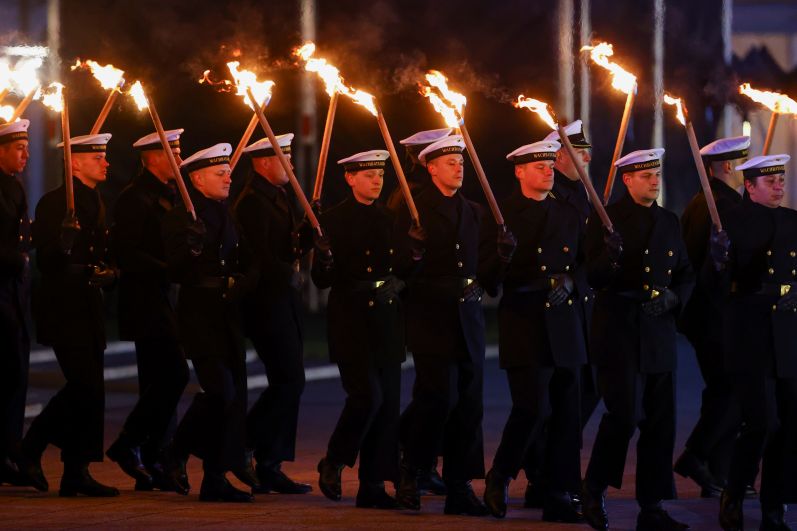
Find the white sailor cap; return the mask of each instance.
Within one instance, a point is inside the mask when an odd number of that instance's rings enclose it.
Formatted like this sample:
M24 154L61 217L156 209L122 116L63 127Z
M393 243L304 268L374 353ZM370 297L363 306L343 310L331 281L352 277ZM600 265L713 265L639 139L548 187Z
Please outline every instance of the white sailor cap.
M413 147L419 150L426 146L443 139L450 135L454 129L450 128L443 128L439 129L427 130L418 132L404 139L400 140L400 144L404 145L407 150Z
M354 172L371 169L382 169L386 166L386 162L389 157L388 151L382 150L369 150L371 151L361 152L340 160L336 163L343 165L346 172Z
M700 149L700 154L705 162L709 162L740 159L748 156L750 144L750 137L746 136L719 138Z
M425 164L439 157L451 154L461 154L465 148L464 138L460 135L452 135L446 137L431 144L426 147L419 153L418 157L421 163Z
M106 151L108 141L111 139L112 135L109 133L102 133L94 135L83 135L70 138L71 150L72 153L81 153L104 152ZM61 142L56 146L63 149L64 143Z
M276 155L275 151L272 147L270 140L266 137L251 144L242 151L249 154L252 157L268 157ZM294 133L287 133L276 137L277 142L283 153L287 154L291 154L291 142L294 137Z
M634 151L624 156L614 163L620 173L637 171L652 168L657 168L661 166L661 159L666 150L662 148L653 148L655 149L641 150Z
M28 129L30 122L28 119L20 119L11 123L9 123L0 125L0 144L10 143L19 140L28 140Z
M186 159L181 163L180 168L189 173L207 167L216 165L229 164L232 150L230 143L220 143L197 152Z
M163 150L158 132L153 132L137 140L133 145L133 147L139 149L140 151L151 150ZM181 128L179 129L169 130L164 132L168 143L171 148L180 148L180 136L185 130Z
M745 180L752 180L760 176L783 173L785 173L785 164L790 160L790 156L786 154L779 154L775 155L762 155L754 157L743 164L735 167L736 171L742 171Z
M583 125L582 120L578 119L564 127L564 131L570 141L572 146L577 149L582 148L590 148L592 147L585 137L583 131ZM543 139L547 141L553 140L560 141L560 136L558 130L554 130Z
M507 160L511 161L516 165L540 161L555 161L557 152L561 148L561 144L555 140L545 140L525 145L518 148L506 156Z

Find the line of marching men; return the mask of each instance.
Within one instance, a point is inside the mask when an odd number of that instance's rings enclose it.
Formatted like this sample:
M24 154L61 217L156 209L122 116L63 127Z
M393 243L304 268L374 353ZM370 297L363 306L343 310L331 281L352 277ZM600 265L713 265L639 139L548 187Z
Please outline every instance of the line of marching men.
M616 161L627 194L607 207L613 230L601 226L575 170L590 160L590 145L578 120L565 129L580 161L562 151L557 132L508 154L519 186L501 204L505 225L499 226L460 192L464 171L463 138L449 129L419 132L403 141L410 166L408 173L421 224L415 223L399 193L380 203L388 152L379 150L361 152L338 162L352 195L336 206L322 209L320 232L299 217L275 149L289 155L292 133L278 137L278 147L263 139L247 147L253 173L235 203L229 204L231 145L221 143L179 160L181 130L166 132L189 185L195 215L178 199L165 151L155 133L137 140L143 171L120 194L110 224L97 188L106 179L109 133L72 138L75 221L67 217L64 185L46 194L36 206L31 238L24 190L17 179L27 160L27 119L0 127L0 482L48 489L40 458L50 443L60 448L64 469L60 495L118 496L119 490L99 483L88 473L91 462L103 461L103 352L105 347L102 288L119 287L119 337L135 341L141 394L114 443L104 453L136 481L135 489L190 492L185 464L191 454L203 462L200 501L251 502L253 492L308 493L310 486L293 481L280 469L283 461L293 461L300 399L304 384L299 263L313 249L311 279L319 288L331 288L326 306L330 360L338 364L347 398L318 470L319 486L326 498L341 500L341 472L359 459L357 507L420 509L422 492L445 494L445 514L506 516L508 484L524 468L528 483L525 506L542 508L544 521L586 522L596 530L610 527L605 505L607 487L620 488L630 440L638 429L635 496L640 506L638 530L688 529L668 515L661 502L675 498L672 463L675 443L676 329L683 331L695 347L705 384L701 416L674 470L698 482L705 497L719 497L722 529L743 529L742 499L757 494L753 488L761 462L761 529L785 530L785 504L797 502L797 212L782 207L786 155L748 157L749 138L722 138L702 148L723 228L713 227L702 191L690 202L681 221L658 205L663 149L635 151ZM485 476L483 436L484 293L498 295L499 364L506 372L513 404L491 467ZM38 342L52 346L67 383L48 403L22 438L30 337L24 321L31 277L28 250L35 247L41 285L32 302ZM250 338L268 374L269 386L248 411L243 337ZM602 398L606 406L583 478L580 470L581 430ZM400 366L407 350L413 353L416 373L410 404L400 413ZM202 389L178 424L174 411L190 377L186 359L190 359ZM227 481L229 471L252 489L246 493ZM480 500L470 480L484 478L486 487Z

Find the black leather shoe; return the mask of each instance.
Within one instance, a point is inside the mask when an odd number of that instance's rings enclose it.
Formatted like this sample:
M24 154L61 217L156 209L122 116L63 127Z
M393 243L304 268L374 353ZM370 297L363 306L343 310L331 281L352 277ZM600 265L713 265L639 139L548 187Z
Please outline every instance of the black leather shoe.
M203 479L200 490L199 501L206 502L248 503L252 502L254 498L251 493L235 488L226 478L210 477L206 475Z
M605 500L606 494L605 489L594 489L585 482L582 485L582 492L581 496L583 515L585 520L593 529L601 531L608 530L609 526L608 516L605 505Z
M493 468L488 473L485 480L485 489L483 497L484 503L491 514L497 518L504 518L506 514L508 501L508 486L511 478L502 475Z
M447 494L447 488L436 467L433 467L427 472L420 474L417 480L418 485L418 489L421 495L429 494L433 495L444 496Z
M573 523L583 523L584 519L583 515L568 492L564 492L558 493L550 492L546 495L542 515L542 520L548 522Z
M791 531L791 529L785 521L786 505L777 505L772 507L762 507L762 518L759 531Z
M272 466L265 466L258 464L256 468L256 474L260 485L259 490L255 491L264 493L275 492L283 494L305 494L312 491L312 486L308 484L296 482L287 476L281 469L279 464Z
M173 487L166 477L165 467L159 462L156 462L150 465L145 464L145 468L152 478L152 482L140 481L136 481L134 489L136 491L149 491L158 490L162 492L175 492Z
M43 492L47 492L49 489L49 485L43 473L40 460L24 457L18 462L19 472L22 481L27 485L32 487L38 491Z
M656 508L642 509L638 515L636 531L686 531L690 529L689 525L675 520L661 507Z
M400 476L396 491L396 498L400 507L416 511L420 510L421 505L420 498L420 494L418 486L418 470L408 464L403 462L400 466Z
M152 478L142 463L138 447L126 446L120 437L110 446L106 452L106 456L112 461L118 464L121 470L138 482L152 482Z
M744 526L743 505L743 499L729 494L726 489L722 494L720 500L719 523L721 528L725 531L743 531Z
M120 494L117 488L104 485L98 482L90 475L87 464L71 465L65 463L64 472L60 485L59 496L64 497L73 497L80 494L91 497L114 497Z
M333 501L339 501L342 495L341 476L344 465L333 463L325 456L319 463L317 467L319 474L319 487L322 493L329 499Z
M708 498L720 497L723 487L722 482L713 476L709 468L707 463L703 462L687 449L682 454L676 462L673 468L675 472L683 477L691 479L701 487L701 497Z
M445 500L444 510L444 514L451 515L480 516L486 516L490 514L489 510L475 494L472 488L470 480L466 482L447 483L448 493Z
M173 448L169 447L164 450L164 454L162 464L163 468L163 490L172 491L182 495L187 495L190 491L190 485L186 470L186 458L177 455Z
M4 459L0 460L0 485L7 484L14 486L27 486L27 483L17 467L8 457Z
M524 499L524 508L542 509L544 505L544 496L542 490L535 484L531 482L528 482L525 490Z
M398 509L399 505L396 499L388 494L385 490L384 483L359 482L360 484L356 498L356 507L361 508L392 509Z
M253 493L262 493L262 486L254 467L250 459L244 459L244 461L238 466L230 470L235 477L244 484L251 488Z

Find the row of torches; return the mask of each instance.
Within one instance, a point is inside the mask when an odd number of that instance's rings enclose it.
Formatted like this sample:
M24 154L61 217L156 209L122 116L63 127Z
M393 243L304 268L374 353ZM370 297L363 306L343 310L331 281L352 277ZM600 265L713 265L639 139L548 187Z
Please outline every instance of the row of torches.
M320 152L312 200L320 200L331 135L339 97L344 96L366 109L376 118L412 219L416 225L420 225L419 217L382 111L373 95L346 85L338 69L323 58L315 56L316 44L308 43L295 50L294 54L303 64L306 71L318 74L330 99ZM35 73L42 63L42 58L23 58L12 68L5 62L0 62L0 104L11 90L25 95L16 107L0 106L0 117L9 122L19 119L32 101L39 100L50 109L61 113L64 148L65 175L69 175L71 169L70 136L66 88L57 81L42 89ZM579 175L603 224L610 233L614 229L604 207L611 195L616 169L614 164L621 154L637 90L637 77L609 59L613 54L613 46L607 42L585 47L580 51L588 52L592 61L610 72L613 87L627 96L602 202L583 166L576 164ZM113 66L78 60L72 69L89 69L109 95L90 132L97 135L120 93L130 95L140 110L147 109L167 155L186 209L195 217L194 208L165 135L163 126L151 99L138 80L127 89L123 71ZM467 97L449 88L446 76L440 71L428 71L419 89L448 125L461 134L496 223L503 227L504 220L493 194L467 128L464 116ZM234 61L227 64L233 79L215 82L210 79L210 71L205 72L200 82L220 86L240 97L255 112L231 158L230 166L234 169L259 123L273 146L279 145L265 114L275 83L269 80L261 81L253 71L240 69L240 62ZM681 99L664 94L664 102L675 106L677 119L685 128L712 220L718 230L722 228L688 111ZM769 108L772 114L762 153L768 154L778 117L782 114L797 115L797 102L783 94L758 90L745 83L739 87L740 93ZM544 102L520 95L514 103L515 107L535 112L549 127L558 132L563 145L573 161L578 161L573 147L550 105ZM312 226L320 232L319 223L287 159L280 149L274 151L288 175L292 186ZM74 218L74 199L71 179L66 179L67 203L67 217Z

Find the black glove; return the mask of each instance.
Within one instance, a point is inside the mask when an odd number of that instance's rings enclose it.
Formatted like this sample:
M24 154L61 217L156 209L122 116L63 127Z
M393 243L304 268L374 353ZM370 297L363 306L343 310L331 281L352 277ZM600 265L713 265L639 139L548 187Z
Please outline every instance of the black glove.
M413 224L408 232L410 240L410 247L412 259L414 261L420 261L423 257L426 251L425 242L427 238L427 234L424 228L419 224Z
M662 315L676 307L679 303L679 299L676 293L668 288L652 288L660 294L649 301L641 303L642 311L647 315L653 317L657 317Z
M477 281L473 281L464 288L463 295L463 302L480 302L484 293L484 289L482 287Z
M405 287L405 283L400 279L392 275L387 277L386 278L383 284L376 289L375 299L382 304L388 303L397 298L399 294Z
M797 284L790 284L790 288L778 301L776 307L778 311L794 311L797 307Z
M196 220L191 222L186 228L186 242L192 255L194 256L198 256L202 253L204 246L204 241L206 234L206 229L203 221L199 217Z
M225 301L229 304L236 304L241 301L246 292L246 286L244 282L245 276L241 273L233 273L228 279L228 283L225 295Z
M313 235L315 254L315 258L325 270L331 269L334 263L332 252L331 244L328 237L324 234L319 234L318 231L314 231Z
M66 216L62 223L59 240L61 251L65 254L71 254L77 236L81 229L77 218L73 216Z
M729 256L730 240L726 231L717 231L716 226L712 226L709 241L709 253L715 269L716 271L720 271L724 269L729 260Z
M500 260L505 263L509 263L511 260L517 246L517 240L513 233L505 226L499 227L497 239L497 253Z
M290 280L289 283L292 288L298 291L304 286L305 278L300 268L298 260L293 264Z
M566 274L555 274L550 276L552 284L551 290L548 294L548 302L553 306L557 306L565 302L573 290L574 284L570 275Z
M619 261L623 251L623 242L622 237L619 232L616 230L610 233L606 232L604 236L604 240L607 250L608 255L613 267L619 267Z
M313 248L313 242L312 233L315 229L311 225L308 219L305 217L296 226L292 234L292 243L294 251L295 259L299 260Z
M322 207L320 199L315 199L310 202L311 209L316 216L321 216L322 212Z
M89 284L94 287L105 288L113 285L116 280L117 276L116 270L101 262L99 265L94 266L90 266L90 271Z

